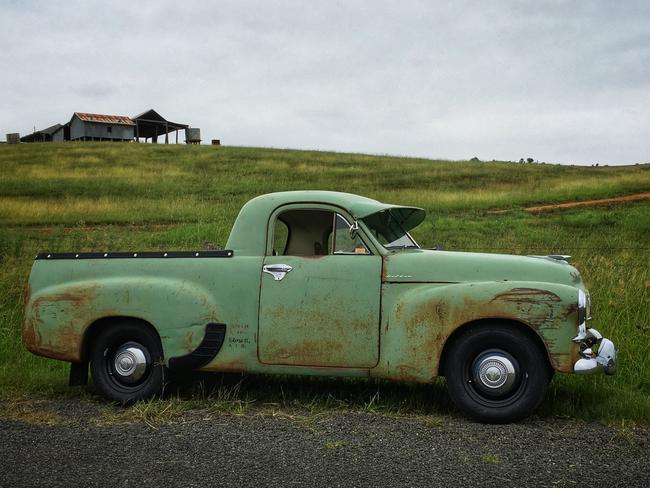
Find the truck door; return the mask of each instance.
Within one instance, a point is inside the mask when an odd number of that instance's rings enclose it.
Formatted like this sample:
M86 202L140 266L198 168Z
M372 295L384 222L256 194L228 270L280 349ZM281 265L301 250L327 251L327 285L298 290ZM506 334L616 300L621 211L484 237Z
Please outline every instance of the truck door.
M258 339L258 357L262 363L303 366L371 368L378 363L381 278L382 259L380 255L374 255L359 236L352 238L347 219L337 212L320 208L310 209L301 208L282 212L272 218L270 237L274 249L264 259L261 282Z

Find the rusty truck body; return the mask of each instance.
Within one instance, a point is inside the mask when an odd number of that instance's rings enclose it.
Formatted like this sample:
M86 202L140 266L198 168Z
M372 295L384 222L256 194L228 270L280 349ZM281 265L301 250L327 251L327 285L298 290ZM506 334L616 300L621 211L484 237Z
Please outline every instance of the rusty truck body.
M202 371L371 377L408 382L430 382L445 375L451 398L466 415L486 422L506 422L524 418L540 404L554 370L563 373L615 372L616 352L613 343L587 324L590 311L589 295L578 271L562 256L530 257L421 249L408 233L426 217L423 209L388 204L342 192L298 191L261 195L242 207L224 251L153 252L39 253L31 271L22 335L25 346L33 353L71 363L70 384L85 383L89 364L95 386L106 398L126 404L160 394L167 371L198 370Z

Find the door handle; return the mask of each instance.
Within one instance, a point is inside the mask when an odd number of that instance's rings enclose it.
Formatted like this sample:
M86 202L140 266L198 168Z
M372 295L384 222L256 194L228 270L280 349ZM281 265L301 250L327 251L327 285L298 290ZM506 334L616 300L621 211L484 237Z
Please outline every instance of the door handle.
M293 269L291 266L284 264L271 264L263 266L263 272L267 273L272 275L275 281L279 281L283 279L286 275L288 273Z

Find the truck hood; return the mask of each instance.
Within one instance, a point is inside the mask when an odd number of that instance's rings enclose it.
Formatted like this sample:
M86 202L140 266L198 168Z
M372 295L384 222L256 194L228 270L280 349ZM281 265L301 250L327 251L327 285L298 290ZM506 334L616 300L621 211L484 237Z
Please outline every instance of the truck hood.
M562 284L583 288L583 283L579 272L566 262L543 256L521 256L497 254L440 251L416 249L398 251L387 256L385 261L384 280L390 282L408 282L455 283L474 281L533 281Z

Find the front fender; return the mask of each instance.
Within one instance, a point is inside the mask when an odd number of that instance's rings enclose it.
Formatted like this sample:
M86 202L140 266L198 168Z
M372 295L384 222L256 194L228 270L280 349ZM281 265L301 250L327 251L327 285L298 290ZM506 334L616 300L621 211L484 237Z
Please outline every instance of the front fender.
M382 311L382 352L384 373L390 378L429 381L438 374L443 349L450 336L463 325L479 320L498 319L522 323L536 333L544 343L552 366L559 371L571 372L578 353L571 339L577 332L577 288L566 285L538 282L505 281L450 284L385 284Z
M121 277L71 282L42 289L30 295L26 304L25 317L22 333L23 343L33 353L61 360L76 362L81 360L83 339L85 333L90 325L102 318L126 316L141 319L153 325L160 335L165 359L184 355L196 348L203 338L206 324L219 321L218 310L213 296L204 288L190 281L165 278L129 278Z

